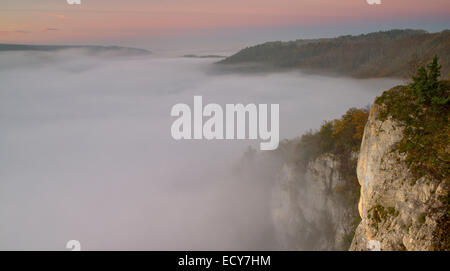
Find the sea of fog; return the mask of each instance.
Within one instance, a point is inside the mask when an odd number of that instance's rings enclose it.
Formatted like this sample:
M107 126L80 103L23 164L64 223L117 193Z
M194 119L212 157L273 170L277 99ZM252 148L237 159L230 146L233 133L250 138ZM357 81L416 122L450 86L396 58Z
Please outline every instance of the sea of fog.
M362 107L371 103L375 96L399 82L391 79L363 80L306 75L299 72L279 73L223 73L212 64L218 59L203 59L157 56L131 57L104 55L99 56L87 55L81 51L68 50L57 52L4 52L0 54L0 249L26 250L64 250L67 240L80 240L83 250L210 250L276 250L283 246L276 241L269 208L271 182L253 178L236 177L233 170L248 145L259 147L259 141L240 140L220 141L175 141L171 136L171 126L174 120L170 115L171 107L177 103L193 104L193 95L202 95L204 104L249 103L278 103L280 107L280 138L293 138L310 129L318 128L323 121L341 116L350 107Z

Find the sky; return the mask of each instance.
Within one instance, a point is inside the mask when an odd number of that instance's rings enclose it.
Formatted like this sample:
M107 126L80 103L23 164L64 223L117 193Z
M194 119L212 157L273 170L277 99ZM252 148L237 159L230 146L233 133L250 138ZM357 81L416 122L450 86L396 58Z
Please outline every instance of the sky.
M156 49L196 47L201 43L206 47L211 44L220 45L224 48L247 45L268 40L289 40L301 38L327 37L346 34L355 34L397 28L419 28L431 31L440 31L450 26L450 0L382 0L381 5L369 5L366 0L199 0L81 0L81 5L69 5L66 0L0 0L0 42L9 43L53 44L112 44L137 46L149 49Z

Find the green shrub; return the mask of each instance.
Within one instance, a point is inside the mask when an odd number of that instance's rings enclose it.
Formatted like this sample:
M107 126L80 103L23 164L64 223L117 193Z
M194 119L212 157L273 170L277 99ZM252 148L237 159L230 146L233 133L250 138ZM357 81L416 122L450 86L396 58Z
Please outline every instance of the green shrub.
M418 220L421 224L425 223L426 219L426 213L422 213L422 215L421 213L418 219Z

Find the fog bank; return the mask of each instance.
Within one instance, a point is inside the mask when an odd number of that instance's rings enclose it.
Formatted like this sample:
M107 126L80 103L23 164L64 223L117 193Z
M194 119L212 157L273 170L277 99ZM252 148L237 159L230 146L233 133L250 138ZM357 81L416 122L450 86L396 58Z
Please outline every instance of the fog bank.
M83 249L90 250L275 250L283 247L276 241L269 208L271 181L263 173L270 166L254 167L256 172L249 177L238 173L236 167L242 154L249 144L258 148L260 141L217 141L173 140L169 131L174 119L170 115L171 107L177 103L193 104L193 95L202 95L204 103L280 104L280 138L293 138L312 128L318 128L323 121L338 117L350 107L360 107L371 103L374 97L399 82L390 79L362 80L306 75L299 72L279 73L237 74L210 72L214 59L183 58L150 56L140 57L88 56L79 51L65 50L57 52L10 52L0 53L0 201L0 249L39 249L64 250L67 241L73 239L80 240Z

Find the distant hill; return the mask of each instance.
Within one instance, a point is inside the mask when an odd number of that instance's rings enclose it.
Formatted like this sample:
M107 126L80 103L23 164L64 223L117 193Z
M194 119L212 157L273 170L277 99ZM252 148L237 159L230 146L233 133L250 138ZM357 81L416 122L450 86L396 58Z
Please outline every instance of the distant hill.
M300 40L285 42L270 42L246 48L235 54L217 63L222 64L257 64L253 67L259 67L265 70L277 70L298 68L307 71L332 73L360 78L385 77L408 77L422 64L428 62L437 54L443 67L442 74L444 78L448 78L450 73L450 31L446 30L438 33L431 33L421 30L393 30L382 32L377 32L355 36L344 36L328 39Z
M217 55L201 55L189 54L185 54L187 55L183 55L183 57L188 58L225 58L225 56Z
M143 49L127 47L113 46L99 46L77 45L35 45L13 44L0 44L0 52L9 51L57 51L71 49L79 49L88 51L90 53L107 53L109 52L114 53L118 53L128 55L144 55L152 53L147 50Z

